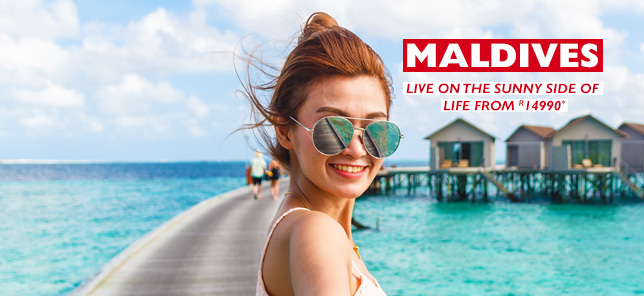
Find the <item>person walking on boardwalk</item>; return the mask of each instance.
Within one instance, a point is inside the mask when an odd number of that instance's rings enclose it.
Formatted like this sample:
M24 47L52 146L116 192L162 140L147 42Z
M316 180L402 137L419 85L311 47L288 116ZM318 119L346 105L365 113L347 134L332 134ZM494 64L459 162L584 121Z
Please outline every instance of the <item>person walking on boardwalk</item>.
M253 187L253 193L255 199L261 199L261 184L266 168L266 162L262 157L262 153L259 151L255 151L255 157L251 161L251 172Z
M268 169L271 173L270 177L271 185L271 193L274 200L277 200L277 196L279 189L279 180L282 174L282 168L280 164L274 159L268 164Z
M286 58L280 72L267 77L271 82L253 84L251 73L241 81L246 95L253 107L254 122L244 127L256 129L273 158L283 165L290 175L288 188L268 234L259 266L256 295L386 295L369 272L352 237L351 221L355 200L364 193L376 176L385 158L396 151L402 137L399 128L388 120L391 103L392 89L391 79L380 57L354 33L338 25L335 19L324 13L313 13L306 22L295 47ZM277 69L263 63L260 57L246 56L247 69L269 74L265 69ZM271 98L266 104L259 98Z

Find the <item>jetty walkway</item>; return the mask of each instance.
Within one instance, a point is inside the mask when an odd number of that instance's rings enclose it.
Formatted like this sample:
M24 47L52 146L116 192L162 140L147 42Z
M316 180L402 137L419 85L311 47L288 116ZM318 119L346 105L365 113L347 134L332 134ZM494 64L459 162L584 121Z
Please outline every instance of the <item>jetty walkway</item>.
M108 263L90 280L74 291L73 295L254 295L260 256L270 223L282 199L275 201L270 197L269 181L263 183L262 200L253 200L252 188L248 186L216 196L201 203L168 221L133 244ZM288 186L288 179L281 179L280 196L284 194Z
M503 195L511 202L529 201L532 196L550 196L554 202L561 202L565 199L570 199L585 202L593 199L605 203L612 203L614 198L620 197L644 199L644 173L639 171L617 169L612 167L582 168L559 170L522 169L499 167L492 168L470 167L459 167L431 170L427 167L402 167L380 170L368 190L371 195L406 187L408 193L415 192L418 187L427 186L430 194L440 201L474 200L479 199L488 201L488 184L491 183L498 195Z

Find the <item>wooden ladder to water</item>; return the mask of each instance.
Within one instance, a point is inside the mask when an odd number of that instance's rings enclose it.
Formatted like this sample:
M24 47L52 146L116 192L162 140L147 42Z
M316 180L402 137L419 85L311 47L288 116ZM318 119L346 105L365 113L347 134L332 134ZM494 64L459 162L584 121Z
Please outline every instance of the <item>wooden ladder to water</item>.
M625 184L638 196L643 199L644 199L644 191L643 191L630 181L626 175L625 175L620 171L613 171L613 174L619 178Z
M517 202L520 200L502 184L488 172L484 170L479 171L484 177L495 185L499 191L503 192L508 199L512 202Z

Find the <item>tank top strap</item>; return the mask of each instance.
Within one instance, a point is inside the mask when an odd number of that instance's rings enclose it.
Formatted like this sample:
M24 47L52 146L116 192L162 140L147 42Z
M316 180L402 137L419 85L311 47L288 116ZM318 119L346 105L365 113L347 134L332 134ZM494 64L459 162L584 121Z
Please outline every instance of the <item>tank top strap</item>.
M352 259L352 275L356 278L360 280L360 285L354 295L386 295L375 278L371 278L363 274Z
M363 276L359 269L353 260L351 260L352 264L352 274L355 278L360 279L363 277Z
M292 208L283 214L277 219L276 220L271 227L270 231L269 231L264 249L265 252L266 250L269 242L277 225L289 214L298 210L303 210L310 211L309 209L301 207L294 207L296 208Z
M267 250L270 241L277 225L288 215L298 210L303 210L310 211L309 209L301 207L296 207L289 210L280 216L272 225L267 237L261 256L258 273L257 295L268 295L266 292L262 273L265 254Z

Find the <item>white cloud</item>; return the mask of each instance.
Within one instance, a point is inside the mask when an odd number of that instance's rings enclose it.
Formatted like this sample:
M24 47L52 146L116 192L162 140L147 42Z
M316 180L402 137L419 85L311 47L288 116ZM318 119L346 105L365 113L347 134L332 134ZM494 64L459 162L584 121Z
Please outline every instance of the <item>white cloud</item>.
M118 84L104 86L95 93L100 109L111 117L107 122L107 127L128 136L142 136L147 139L164 138L175 138L184 135L201 138L210 134L203 126L208 125L208 115L210 115L210 107L195 96L187 96L166 81L154 83L136 74L127 74ZM101 123L100 128L104 128Z
M57 119L51 116L46 115L42 114L34 115L22 119L20 122L22 126L32 129L36 129L49 128L57 124Z
M181 73L208 73L214 71L232 71L232 51L239 38L236 34L223 31L208 25L205 16L194 13L184 17L176 16L161 7L138 20L134 20L125 27L117 24L103 23L94 21L80 25L74 3L65 0L49 3L31 1L0 1L0 46L0 79L13 84L42 83L46 78L67 85L76 83L79 88L97 88L106 83L114 83L127 73L153 73L160 76ZM57 40L63 37L72 39L63 46Z
M590 111L614 125L619 118L635 121L642 117L644 106L644 74L626 59L635 56L644 57L644 44L635 25L630 31L610 27L602 18L606 13L632 15L644 11L644 2L636 0L606 1L547 1L474 0L434 1L409 0L397 1L350 1L332 0L324 2L309 0L249 1L193 0L195 10L185 14L178 14L168 9L158 8L139 18L122 25L103 20L80 23L76 7L71 0L0 0L0 99L1 103L0 134L8 136L31 130L52 134L64 131L77 136L96 133L119 139L124 135L151 138L210 137L228 133L248 114L247 106L238 101L226 102L226 94L205 100L204 88L192 91L196 84L182 79L184 74L232 73L232 57L230 52L243 35L252 34L246 41L289 41L312 11L325 11L373 45L377 45L397 63L400 52L399 41L403 38L603 38L605 73L495 73L408 74L398 70L400 65L387 65L394 75L394 86L399 93L392 110L392 119L398 121L408 135L404 149L426 149L426 142L420 139L460 114L439 113L438 102L427 97L403 97L399 91L403 81L514 81L599 80L605 82L606 94L601 98L592 97L570 98L576 106L570 114L480 114L464 114L500 139L521 123L562 125L578 112ZM207 92L223 93L228 88L215 81ZM287 48L284 42L278 48Z
M220 0L194 0L193 3L196 7L201 8L216 5L220 7L224 7L231 10L239 10L243 9L245 15L246 15L250 18L257 18L272 14L276 14L282 12L286 9L293 7L293 0L283 0L271 1L269 4L267 1L257 0L237 1L235 4L230 1Z
M184 96L182 92L174 88L167 82L160 82L155 85L146 79L136 74L128 74L123 77L121 82L115 85L107 85L99 89L96 93L96 97L100 106L102 111L113 114L136 114L147 113L154 109L154 104L170 105L179 103L185 100Z
M104 124L99 120L96 118L92 116L90 116L83 112L81 112L77 114L78 119L83 123L84 130L92 132L101 132L105 130Z
M277 38L285 41L294 34L310 14L316 11L324 11L333 16L340 24L362 35L391 38L397 40L401 38L448 38L480 38L491 32L483 27L509 23L520 19L532 11L537 2L533 1L487 1L483 3L476 0L444 1L425 1L419 0L385 1L299 1L295 4L290 1L235 1L213 0L194 0L195 6L202 10L215 5L217 10L213 14L233 21L237 27L272 39Z
M187 72L204 72L216 70L231 70L230 55L220 52L231 52L239 38L236 34L224 33L217 29L206 25L205 20L198 17L188 18L178 18L169 13L164 8L160 8L147 15L137 22L130 23L119 40L103 40L100 35L92 34L88 36L100 50L119 56L142 70L151 69L168 73Z
M187 101L186 103L186 107L191 111L199 118L203 118L208 116L210 112L210 111L209 107L205 104L198 98L194 96L190 96Z
M53 76L63 67L63 63L66 58L68 53L53 41L33 38L16 39L5 34L0 34L0 73L0 77L4 82L16 86L32 86L43 82Z
M633 0L611 1L584 0L566 1L551 0L543 1L524 1L502 0L481 1L477 0L434 1L412 0L390 1L332 1L322 2L311 0L298 1L295 5L292 1L256 1L192 0L197 8L206 10L213 7L209 12L215 16L231 20L238 27L249 33L257 33L265 37L287 39L297 32L304 20L314 11L323 11L329 13L342 25L361 35L389 38L395 40L403 38L595 38L613 38L614 31L603 26L600 15L607 7L613 10L634 8L644 10L642 1ZM497 36L504 33L503 26L507 26L511 36Z
M201 138L205 137L209 135L208 131L202 127L197 123L193 123L188 126L188 132L192 137Z
M289 0L267 1L256 0L246 1L204 0L192 0L197 10L215 18L225 20L232 24L246 35L265 37L270 40L288 41L301 25L308 15L313 12L319 10L319 4L311 3L311 1L297 1ZM326 1L325 6L343 8L347 5L336 0L337 1Z
M76 90L67 89L61 86L53 84L51 81L47 81L44 88L37 90L24 90L16 91L15 96L21 101L25 103L40 105L47 105L63 107L82 107L84 103L84 99L83 95L75 91Z
M8 0L2 0L0 3L0 32L19 38L41 38L51 40L65 38L72 38L77 36L79 29L79 21L75 4L70 0L58 0L53 2L37 0L22 0L18 1Z
M140 128L145 126L147 122L146 118L141 116L120 116L116 118L116 123L121 126L123 127L132 128Z
M168 136L165 138L172 138L177 135L176 132L175 122L168 116L164 114L156 115L151 115L120 115L115 118L113 124L114 124L113 129L118 133L132 137L138 138L142 136L148 139L158 139L162 135Z
M62 65L56 73L59 80L69 83L76 83L81 87L94 89L120 81L126 73L143 73L147 76L154 75L158 78L165 78L186 73L232 72L232 50L240 39L239 35L207 25L207 20L203 14L193 13L186 16L177 16L160 7L138 20L134 20L126 26L108 23L92 22L83 24L79 42L65 48L66 55Z
M602 9L611 10L626 10L632 12L644 12L644 2L637 0L614 0L612 1L600 1L599 3L602 7Z
M3 135L35 132L40 135L68 130L67 135L82 135L86 133L111 133L125 127L134 135L144 133L149 137L164 137L166 133L204 136L204 131L199 132L200 121L188 125L185 119L196 116L200 120L208 115L210 109L196 97L187 98L183 92L172 85L171 78L182 73L207 73L232 70L232 49L239 39L236 34L223 31L207 24L204 14L194 13L178 17L160 7L138 20L133 20L126 26L94 21L80 25L75 4L68 0L46 1L29 0L21 1L0 1L0 99L6 112L13 116L0 118ZM62 109L75 106L76 114Z

